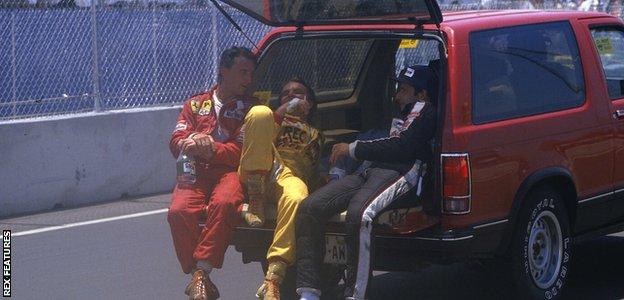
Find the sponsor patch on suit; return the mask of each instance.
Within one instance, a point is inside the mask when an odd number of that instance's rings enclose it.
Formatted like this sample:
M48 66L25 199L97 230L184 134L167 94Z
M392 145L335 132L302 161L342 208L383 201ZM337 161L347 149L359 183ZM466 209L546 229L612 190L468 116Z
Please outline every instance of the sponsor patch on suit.
M195 100L191 100L190 105L192 113L197 113L199 109L199 105L197 101Z
M204 116L210 114L212 106L212 101L210 100L205 100L202 104L202 106L198 113L199 115Z
M185 121L180 121L182 122L177 123L175 127L174 132L185 130L187 129L187 125Z
M226 118L235 119L241 121L244 119L245 115L245 114L242 110L236 109L234 110L229 110L224 112L223 116Z

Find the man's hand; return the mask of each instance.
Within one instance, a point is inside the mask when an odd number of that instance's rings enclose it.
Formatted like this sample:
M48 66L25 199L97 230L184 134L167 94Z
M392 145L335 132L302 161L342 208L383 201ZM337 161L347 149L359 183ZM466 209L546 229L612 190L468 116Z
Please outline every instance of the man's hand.
M178 146L181 151L182 152L188 155L196 156L198 153L199 148L194 140L190 138L186 138L179 141L178 142Z
M213 157L212 156L214 151L214 140L210 135L203 133L197 133L199 134L192 135L191 138L196 144L198 149L198 155L199 155L208 160Z
M193 134L192 138L200 149L200 150L204 150L208 149L212 151L214 139L211 136L203 133L199 133L194 135Z
M339 144L335 144L332 148L332 152L330 158L330 163L332 166L336 164L339 159L345 156L349 156L349 144L345 143L337 143Z
M178 145L181 151L187 154L195 156L200 156L206 159L210 159L212 156L214 150L213 147L214 140L211 136L203 133L196 133L185 139L179 141Z
M308 101L304 99L300 99L297 103L295 110L294 115L301 117L306 117L309 112L310 108L311 110L311 105Z

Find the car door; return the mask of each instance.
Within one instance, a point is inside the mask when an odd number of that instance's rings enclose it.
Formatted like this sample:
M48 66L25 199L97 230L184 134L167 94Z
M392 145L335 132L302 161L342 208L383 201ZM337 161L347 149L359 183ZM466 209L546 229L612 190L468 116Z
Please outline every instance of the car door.
M603 83L607 88L615 133L614 144L615 150L614 165L613 200L610 211L609 220L611 222L624 218L624 27L619 20L614 19L610 22L598 21L599 23L590 24L589 27L594 46L600 58L600 62L604 73L604 79Z

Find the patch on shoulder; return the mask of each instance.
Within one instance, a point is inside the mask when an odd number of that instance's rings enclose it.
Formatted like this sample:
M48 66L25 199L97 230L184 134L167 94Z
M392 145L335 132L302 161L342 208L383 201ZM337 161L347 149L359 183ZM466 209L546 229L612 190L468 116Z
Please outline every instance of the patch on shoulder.
M212 106L212 101L211 99L207 99L202 103L201 108L198 113L198 114L202 116L210 114L210 113Z
M199 102L198 104L197 100L191 100L190 105L192 113L194 113L194 114L198 112L199 108Z

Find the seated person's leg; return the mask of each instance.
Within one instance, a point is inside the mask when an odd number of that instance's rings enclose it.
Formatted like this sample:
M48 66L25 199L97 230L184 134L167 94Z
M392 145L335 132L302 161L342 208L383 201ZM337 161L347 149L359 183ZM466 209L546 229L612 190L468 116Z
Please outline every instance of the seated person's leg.
M374 205L381 209L384 204L391 202L394 196L386 187L393 187L395 182L402 176L396 171L376 168L372 168L367 171L365 181L362 186L349 202L345 225L346 232L347 260L347 269L345 287L345 297L356 297L356 299L363 298L367 287L370 270L370 236L373 224L374 216L362 212L367 206Z
M300 295L304 292L314 291L318 294L320 293L321 283L320 273L323 262L325 244L324 236L325 232L324 228L327 221L332 216L345 210L351 198L359 189L363 182L363 177L354 175L348 175L341 179L330 183L322 187L307 197L299 207L296 219L296 224L295 228L296 234L297 280L297 291Z
M244 135L243 146L241 152L241 159L239 169L239 176L247 191L247 195L249 203L249 207L243 214L244 219L248 225L255 227L261 226L264 222L264 203L266 196L265 176L271 168L273 163L273 140L275 136L276 126L271 109L265 106L254 106L246 115L243 127Z
M284 166L282 171L273 187L274 191L271 193L273 197L277 202L277 215L276 226L272 244L269 248L267 255L268 267L264 282L258 290L257 296L261 298L267 298L272 299L273 295L273 291L278 291L281 284L285 276L287 267L295 262L295 225L296 215L299 205L308 195L308 190L304 182L300 179L292 175L288 167Z

